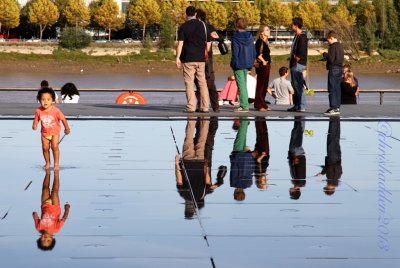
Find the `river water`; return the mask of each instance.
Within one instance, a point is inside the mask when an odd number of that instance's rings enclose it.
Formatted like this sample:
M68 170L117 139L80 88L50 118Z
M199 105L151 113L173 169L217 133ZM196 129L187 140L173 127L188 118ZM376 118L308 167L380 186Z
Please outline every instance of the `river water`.
M20 73L6 73L0 74L0 87L38 87L42 79L48 80L51 86L58 90L64 84L68 82L72 82L76 84L78 88L99 88L132 89L153 88L180 89L184 88L183 79L181 73L165 74L154 74L150 72L145 74L114 74L110 75L98 74L86 74L85 72L77 74L65 73L30 73L22 72ZM360 74L356 76L358 77L361 89L400 89L400 74ZM150 98L152 103L179 104L185 102L185 98L183 93L145 93L145 97ZM81 98L81 103L113 103L119 94L118 92L112 93L89 93L83 92ZM21 103L30 102L34 99L36 94L33 92L3 92L0 96L0 102L17 102ZM320 72L317 74L309 74L309 88L326 88L327 78L326 74ZM230 73L226 72L216 73L216 82L217 88L223 88ZM368 94L362 97L362 102L379 102L378 94ZM400 101L400 94L385 94L385 101ZM327 101L325 94L320 94L309 101L314 102L323 102ZM270 80L276 78L277 74L271 73Z

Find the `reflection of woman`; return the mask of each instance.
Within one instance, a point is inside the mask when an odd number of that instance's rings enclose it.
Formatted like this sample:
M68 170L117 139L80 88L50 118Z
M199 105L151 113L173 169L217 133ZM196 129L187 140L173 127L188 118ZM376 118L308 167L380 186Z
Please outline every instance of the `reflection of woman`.
M260 64L258 68L256 68L257 78L257 82L255 98L254 107L259 111L266 111L271 110L266 103L265 100L266 95L269 82L270 70L270 65L271 61L270 50L268 44L268 38L270 34L269 26L261 26L259 29L257 39L255 44L257 55L257 59Z
M39 218L38 213L34 212L32 214L37 231L41 233L41 237L37 241L38 248L45 250L52 250L54 247L56 242L53 236L56 233L62 228L69 214L70 204L64 204L65 211L63 217L60 219L61 212L59 196L58 194L59 190L59 172L57 171L54 172L54 176L53 187L50 193L50 173L49 169L46 173L43 183L42 189L41 204L41 218Z
M256 131L256 142L254 150L252 154L256 162L255 170L254 171L256 180L256 184L259 189L265 190L268 188L266 175L266 171L269 165L270 151L269 143L268 130L265 118L261 117L256 117L255 121Z

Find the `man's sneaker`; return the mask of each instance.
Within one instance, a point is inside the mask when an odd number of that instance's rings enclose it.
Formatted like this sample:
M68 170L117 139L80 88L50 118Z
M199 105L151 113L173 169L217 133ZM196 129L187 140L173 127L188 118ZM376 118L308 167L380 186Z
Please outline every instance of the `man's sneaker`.
M307 110L304 108L299 108L301 109L296 109L296 112L304 112Z
M329 116L340 115L340 110L338 109L329 109L323 114Z
M294 106L292 107L287 109L288 112L294 112L298 109Z
M247 109L245 109L241 107L238 108L233 110L235 111L233 112L249 112L249 110Z

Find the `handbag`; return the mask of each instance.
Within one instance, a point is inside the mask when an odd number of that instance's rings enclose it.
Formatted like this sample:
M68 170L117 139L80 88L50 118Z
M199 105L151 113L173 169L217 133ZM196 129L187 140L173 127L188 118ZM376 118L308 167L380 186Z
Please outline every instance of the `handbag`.
M227 44L222 40L221 41L220 40L218 44L218 48L219 50L221 55L226 55L229 51Z
M264 43L261 39L261 43L262 41L259 51L259 53L257 57L254 62L253 66L256 68L259 68L262 64L262 63L258 58L259 55L262 54L263 46Z

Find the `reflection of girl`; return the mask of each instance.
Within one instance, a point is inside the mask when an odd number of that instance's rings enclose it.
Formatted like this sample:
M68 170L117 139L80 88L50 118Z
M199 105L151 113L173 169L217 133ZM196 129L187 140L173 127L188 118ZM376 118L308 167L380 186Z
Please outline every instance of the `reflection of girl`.
M54 174L54 180L52 190L50 194L50 171L47 171L44 179L42 188L41 205L41 217L40 219L37 212L33 212L32 216L33 216L35 227L41 235L37 242L38 248L44 250L52 250L54 247L56 242L53 235L60 230L63 226L69 214L70 204L64 204L65 211L63 216L60 220L61 211L59 197L58 193L59 191L59 174L57 170Z

